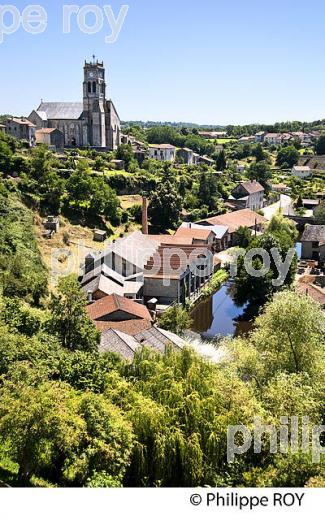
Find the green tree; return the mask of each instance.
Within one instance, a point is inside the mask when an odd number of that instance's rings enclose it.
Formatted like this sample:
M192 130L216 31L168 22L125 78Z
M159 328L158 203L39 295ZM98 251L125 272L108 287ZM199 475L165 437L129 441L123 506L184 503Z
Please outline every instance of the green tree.
M249 177L251 180L255 180L261 183L265 189L268 189L268 182L272 177L272 171L269 164L264 161L260 161L262 162L253 163L249 168L248 173Z
M47 327L50 332L57 335L63 347L73 350L96 351L99 343L99 334L94 325L88 317L86 310L86 298L75 275L71 275L60 279L58 285L58 295L52 294L50 305L51 316L48 322Z
M325 317L319 305L307 296L303 296L287 290L276 295L273 301L267 305L265 311L256 321L257 329L252 335L252 341L258 350L263 351L264 362L270 374L280 371L291 373L307 372L314 377L324 366L324 351L322 347L325 328Z
M321 135L317 141L315 146L315 150L317 155L324 155L325 153L325 135Z
M325 225L325 204L323 201L317 208L314 213L315 221L316 224L319 225Z
M164 329L168 330L177 334L179 334L191 328L192 321L188 313L185 309L180 306L173 306L168 309L159 319L159 326Z
M226 156L225 157L225 152L223 149L218 155L216 161L216 167L218 171L223 171L226 169L227 165Z
M118 147L118 148L116 152L116 158L125 162L125 167L127 171L128 171L130 163L134 161L135 159L134 154L132 148L132 146L127 144L123 144Z
M3 442L10 443L11 457L19 466L18 478L21 484L27 486L31 484L31 478L35 476L51 482L52 478L59 484L81 486L92 480L99 473L105 473L110 480L121 485L130 458L133 445L133 436L131 426L118 409L105 397L88 392L82 395L64 383L56 382L38 381L38 377L23 365L5 381L0 391L0 436Z
M280 168L285 166L287 168L291 168L298 163L298 161L300 156L299 152L295 146L285 146L287 147L282 147L279 151L277 155L277 159L276 163Z
M13 165L13 155L12 151L6 141L5 141L0 138L0 172L2 172L6 174L11 173ZM2 133L1 131L0 134Z
M220 194L218 190L218 181L215 173L211 172L203 172L200 177L199 188L198 196L202 205L207 205L210 211L215 209L217 205Z
M182 207L182 200L175 187L170 181L166 181L159 184L156 192L153 193L150 200L149 211L149 215L152 225L165 229L175 228L178 224Z
M295 277L297 262L297 255L295 254L284 279L280 287L274 283L279 277L279 269L274 258L273 251L277 251L282 262L284 262L290 249L293 249L294 243L291 236L283 229L280 231L269 231L261 236L251 240L247 252L256 248L263 250L268 256L270 262L269 266L265 266L262 255L256 253L253 258L252 263L253 270L260 271L265 269L265 273L258 277L247 269L243 257L238 258L238 273L235 279L236 290L235 299L240 304L248 303L258 307L264 304L276 292L292 285Z
M237 245L242 248L246 249L249 245L252 238L252 233L250 229L246 227L241 226L237 231L236 233L236 237Z

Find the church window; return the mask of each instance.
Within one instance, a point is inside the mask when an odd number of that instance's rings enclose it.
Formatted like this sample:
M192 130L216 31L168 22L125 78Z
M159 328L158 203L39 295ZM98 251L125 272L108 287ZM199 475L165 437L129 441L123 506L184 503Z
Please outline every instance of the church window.
M93 93L96 93L96 82L93 82Z
M88 82L88 93L91 93L91 82Z

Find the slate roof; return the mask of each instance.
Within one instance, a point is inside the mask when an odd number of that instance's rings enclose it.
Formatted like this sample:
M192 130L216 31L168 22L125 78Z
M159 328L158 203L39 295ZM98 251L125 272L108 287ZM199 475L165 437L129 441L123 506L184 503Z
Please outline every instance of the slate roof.
M99 290L107 295L116 294L120 296L124 296L126 294L137 294L143 286L143 282L137 281L132 281L124 280L122 285L116 281L101 274L87 283L83 287L84 292L88 294L90 291L94 293Z
M78 120L81 116L83 112L83 103L77 102L42 102L38 108L37 112L44 120L44 113L47 119L56 119Z
M321 242L325 242L325 225L307 225L303 233L301 241Z
M100 353L111 352L116 353L122 356L123 358L131 360L133 359L136 349L142 346L131 336L120 331L112 329L108 329L102 334L99 349Z
M168 331L152 326L149 329L135 335L126 334L116 329L107 330L102 333L99 351L103 353L108 352L114 352L129 360L133 360L136 350L144 346L149 346L159 353L164 354L167 345L171 345L179 350L185 346L186 342L176 335Z
M100 256L100 258L104 258L104 264L106 256L113 252L117 255L125 259L130 263L142 270L146 262L158 248L159 244L152 239L140 232L136 231L124 238L118 240L110 245Z
M135 339L142 345L149 346L162 353L166 352L165 351L165 347L169 344L175 346L180 349L186 345L185 341L175 334L156 327L150 327L152 328L143 331L135 336Z

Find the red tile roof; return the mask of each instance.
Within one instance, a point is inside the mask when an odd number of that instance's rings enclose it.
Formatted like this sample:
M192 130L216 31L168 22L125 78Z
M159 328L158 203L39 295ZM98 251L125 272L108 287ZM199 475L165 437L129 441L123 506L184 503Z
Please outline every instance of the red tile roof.
M134 301L118 295L116 294L112 294L97 301L93 303L87 307L87 311L89 316L92 320L97 320L105 316L108 316L113 313L117 311L122 311L126 313L139 319L143 319L145 320L152 321L151 315L146 307Z
M204 222L213 225L223 225L229 228L229 233L233 233L237 231L240 227L245 227L254 228L255 224L259 225L267 222L267 219L255 212L249 209L244 209L233 212L225 214L210 218L205 219Z
M126 334L133 336L140 333L145 330L152 328L152 320L138 319L129 319L131 320L118 321L120 322L114 321L95 321L95 325L98 330L102 332L106 330L111 329L118 330Z
M36 134L50 134L56 130L58 129L54 128L41 128L43 129L36 130Z
M193 245L189 246L181 245L177 245L174 247L170 245L161 245L158 250L148 261L144 270L144 274L146 278L162 278L167 277L171 279L180 279L195 260L202 256L208 258L211 252L209 246L197 246Z
M183 227L179 227L176 232L174 236L180 238L189 238L192 240L200 240L207 241L210 236L210 235L214 233L209 229L187 228Z

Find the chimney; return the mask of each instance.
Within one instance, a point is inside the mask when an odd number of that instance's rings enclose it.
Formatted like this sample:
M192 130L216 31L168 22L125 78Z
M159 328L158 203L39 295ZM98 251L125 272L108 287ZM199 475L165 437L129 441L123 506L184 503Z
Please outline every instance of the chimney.
M142 232L144 235L148 235L148 201L147 197L143 197L142 200Z

